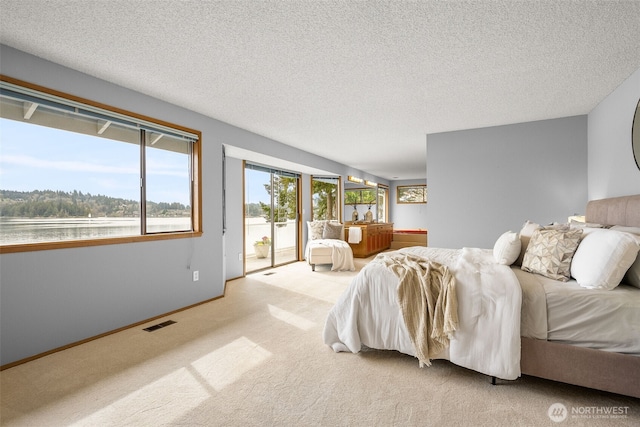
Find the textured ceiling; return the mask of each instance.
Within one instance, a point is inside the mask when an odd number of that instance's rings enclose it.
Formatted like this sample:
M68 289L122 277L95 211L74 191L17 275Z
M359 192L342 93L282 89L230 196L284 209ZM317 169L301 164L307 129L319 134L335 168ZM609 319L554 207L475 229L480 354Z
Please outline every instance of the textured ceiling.
M262 1L0 0L0 39L2 43L114 83L178 105L387 179L425 178L426 134L586 114L640 66L640 1L322 1Z

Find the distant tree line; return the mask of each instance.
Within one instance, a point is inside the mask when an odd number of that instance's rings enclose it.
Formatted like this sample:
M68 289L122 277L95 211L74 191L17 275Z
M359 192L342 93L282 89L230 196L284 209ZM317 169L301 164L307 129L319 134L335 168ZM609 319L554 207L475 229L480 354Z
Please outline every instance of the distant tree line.
M28 192L5 190L0 190L0 216L7 217L23 217L34 218L51 217L56 218L79 217L138 217L140 213L140 205L138 201L99 195L94 195L75 190L71 192L48 190L36 190ZM190 207L177 202L170 203L164 202L159 203L147 201L147 215L151 217L190 217Z

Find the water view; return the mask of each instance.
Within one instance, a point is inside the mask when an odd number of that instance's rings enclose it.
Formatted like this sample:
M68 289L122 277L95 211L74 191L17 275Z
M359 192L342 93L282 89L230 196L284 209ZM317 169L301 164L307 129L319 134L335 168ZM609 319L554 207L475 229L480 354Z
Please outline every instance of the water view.
M140 218L110 218L106 217L96 218L12 218L0 217L0 245L6 245L49 242L132 236L141 235ZM191 230L190 217L181 217L179 218L147 218L147 233Z

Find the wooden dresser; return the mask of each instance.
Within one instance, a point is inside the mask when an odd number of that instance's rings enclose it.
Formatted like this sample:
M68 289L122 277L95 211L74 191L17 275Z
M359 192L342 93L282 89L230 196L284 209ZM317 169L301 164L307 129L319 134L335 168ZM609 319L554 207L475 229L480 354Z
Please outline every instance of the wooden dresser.
M349 241L349 227L361 227L361 241L358 243L348 243L352 249L354 257L361 258L365 258L382 251L390 248L393 237L393 223L358 223L346 222L344 228L345 240Z

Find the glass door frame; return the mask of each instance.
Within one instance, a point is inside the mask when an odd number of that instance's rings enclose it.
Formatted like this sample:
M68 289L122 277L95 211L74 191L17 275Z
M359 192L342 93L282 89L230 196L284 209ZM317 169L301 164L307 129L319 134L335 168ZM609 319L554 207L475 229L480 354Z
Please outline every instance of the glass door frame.
M300 237L301 233L301 174L252 163L244 161L243 166L243 178L244 182L243 189L244 194L243 199L244 206L243 213L244 219L243 223L245 248L244 261L244 274L250 273L298 261L301 259ZM269 236L264 236L269 239L268 262L260 266L255 260L252 264L259 266L248 269L248 260L252 259L250 249L251 242L262 239L250 235L249 225L247 221L247 214L246 207L249 202L246 192L247 188L247 170L253 170L269 174L268 183L262 183L268 185L269 203L261 203L264 214L270 217L264 221L268 223ZM278 248L278 242L284 238L292 244L293 251L292 255L287 251L288 258L280 260L278 255L282 248ZM278 196L284 193L287 200L281 205L287 208L283 219L276 210L278 206ZM290 193L287 188L276 188L281 182L277 177L292 179L294 187ZM292 215L287 202L291 200L288 196L291 192L295 192L295 213L294 218L288 218ZM278 230L286 228L282 234ZM256 256L258 247L254 246ZM293 230L293 236L289 236L291 230ZM277 221L282 219L285 221Z
M271 234L271 266L274 267L298 261L299 244L300 202L300 175L289 172L274 170L271 174ZM278 197L284 193L287 198L290 193L287 188L278 187L276 191L273 190L277 184L281 184L283 178L293 179L294 190L293 190L295 203L293 223L289 223L290 208L285 211L285 221L281 221L281 211L279 206L283 206L279 203ZM291 229L289 225L293 225L293 254L286 253L288 258L279 261L278 257L283 255L282 249L288 249L288 246L278 247L278 243L283 239L287 238L286 233L281 233L282 230L286 231ZM288 209L289 199L288 198L284 204ZM280 181L276 184L276 177L280 177ZM278 221L275 221L277 215ZM281 234L285 235L283 238Z

